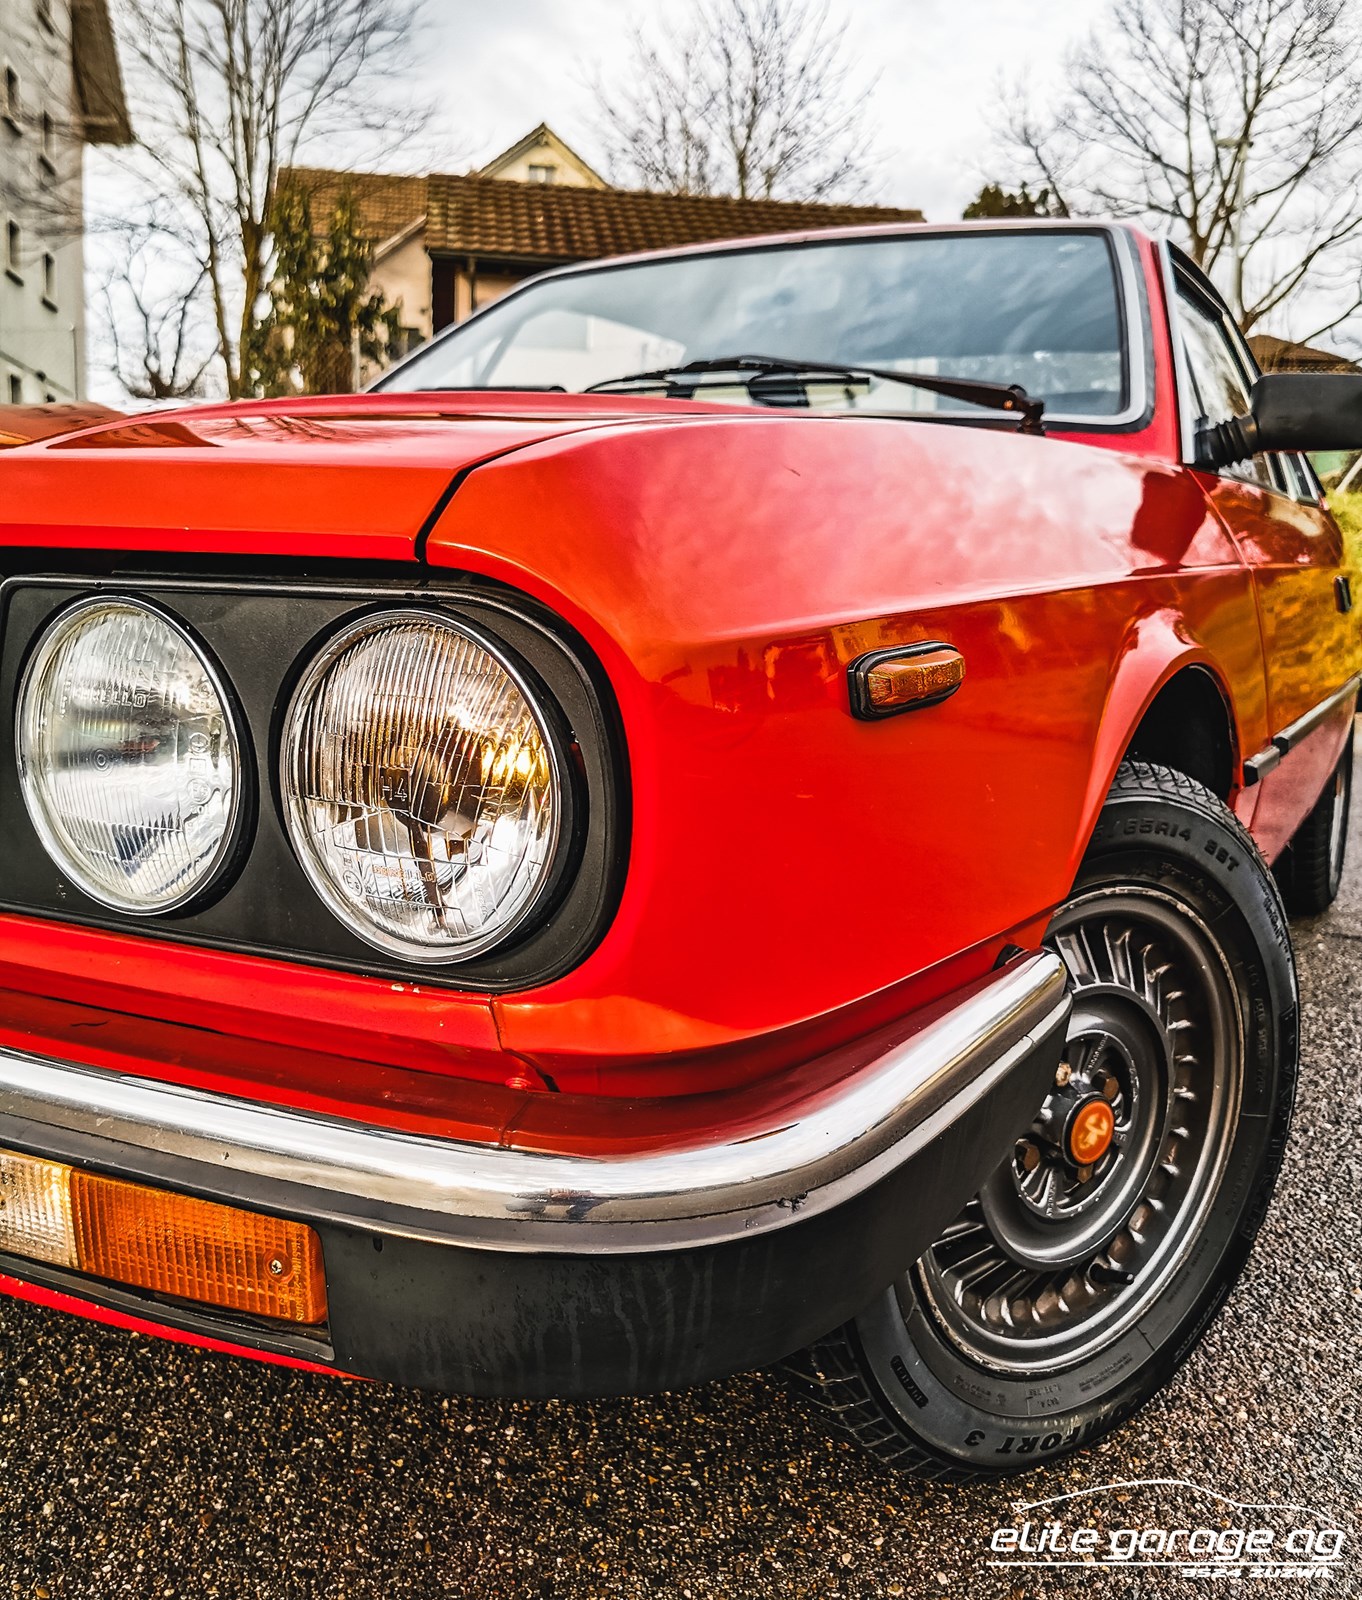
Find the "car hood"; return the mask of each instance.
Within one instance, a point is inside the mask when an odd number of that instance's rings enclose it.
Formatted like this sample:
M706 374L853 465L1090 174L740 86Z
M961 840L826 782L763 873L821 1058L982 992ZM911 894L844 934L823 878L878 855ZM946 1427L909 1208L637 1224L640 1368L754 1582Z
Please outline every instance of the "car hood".
M0 452L0 546L405 561L418 558L421 534L461 474L487 460L571 433L670 421L727 408L563 395L438 395L407 394L205 407L122 418Z

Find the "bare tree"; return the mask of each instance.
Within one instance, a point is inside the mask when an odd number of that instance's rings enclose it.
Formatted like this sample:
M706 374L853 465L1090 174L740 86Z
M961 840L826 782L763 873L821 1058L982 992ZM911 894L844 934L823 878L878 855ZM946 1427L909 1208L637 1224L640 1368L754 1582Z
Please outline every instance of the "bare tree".
M165 236L155 224L131 222L118 227L108 241L106 268L100 290L108 348L107 367L130 397L158 403L202 396L206 375L219 356L206 303L207 272L171 242L168 254Z
M270 208L280 172L318 148L327 150L329 164L339 164L335 151L357 157L378 136L387 155L420 127L425 113L413 100L405 67L424 0L120 0L122 33L137 110L141 171L148 193L170 200L178 215L172 232L188 246L212 320L218 362L228 394L234 398L253 391L258 336L270 274Z
M1105 213L1142 218L1170 234L1220 283L1244 331L1308 301L1314 326L1301 337L1315 338L1362 310L1362 23L1355 0L1112 0L1108 21L1071 55L1062 101L1046 114L1022 95L1013 96L1004 137L1022 178L1048 187L1062 215Z
M601 135L614 170L622 181L678 193L817 199L854 195L866 188L873 155L863 113L870 84L857 80L845 56L841 33L833 24L828 0L694 0L686 19L634 34L633 57L619 85L592 84L601 108Z

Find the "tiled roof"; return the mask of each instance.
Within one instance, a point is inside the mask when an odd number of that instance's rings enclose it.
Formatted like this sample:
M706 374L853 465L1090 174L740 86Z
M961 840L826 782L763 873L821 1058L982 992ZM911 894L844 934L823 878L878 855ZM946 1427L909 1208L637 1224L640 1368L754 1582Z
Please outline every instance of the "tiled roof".
M1339 354L1266 334L1252 334L1247 341L1263 371L1328 372L1347 373L1359 371L1358 364Z
M71 11L71 40L73 73L80 107L83 137L90 143L125 145L132 141L132 132L107 0L73 0Z
M366 235L377 243L387 240L420 220L426 213L428 179L420 176L353 173L311 168L285 168L279 175L278 186L281 190L294 185L310 198L314 225L324 225L324 220L342 193L352 194L356 199Z
M347 186L357 195L368 232L377 240L389 238L426 215L425 248L432 253L563 263L735 237L868 223L923 220L920 211L869 206L740 199L513 182L470 175L431 175L427 180L299 169L296 179L314 196L314 206L325 205Z
M732 237L879 221L921 221L920 212L867 207L677 195L648 192L515 183L478 177L433 175L429 181L426 245L430 252L565 261L584 260Z

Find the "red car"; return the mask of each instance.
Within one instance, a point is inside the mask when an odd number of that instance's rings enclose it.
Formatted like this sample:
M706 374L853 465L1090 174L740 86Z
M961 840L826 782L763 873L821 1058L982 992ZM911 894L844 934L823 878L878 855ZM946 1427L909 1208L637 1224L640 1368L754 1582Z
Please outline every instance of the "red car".
M1289 1127L1297 1060L1298 999L1284 905L1317 912L1336 894L1346 841L1352 721L1361 656L1349 561L1302 449L1362 444L1362 380L1257 376L1216 292L1180 255L1129 227L1046 223L819 233L603 263L536 279L428 345L364 396L223 406L92 425L0 454L0 1289L108 1322L282 1363L478 1394L578 1396L658 1390L785 1359L834 1421L881 1455L932 1477L1013 1472L1097 1439L1154 1393L1185 1357L1238 1277L1270 1196Z

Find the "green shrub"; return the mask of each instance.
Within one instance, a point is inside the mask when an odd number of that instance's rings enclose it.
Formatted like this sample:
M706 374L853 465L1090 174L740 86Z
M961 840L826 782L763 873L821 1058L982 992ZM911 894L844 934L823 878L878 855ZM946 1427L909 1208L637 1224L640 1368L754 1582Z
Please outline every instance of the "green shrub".
M1328 496L1330 506L1348 540L1351 549L1362 552L1362 493L1351 493L1341 494L1334 492Z

